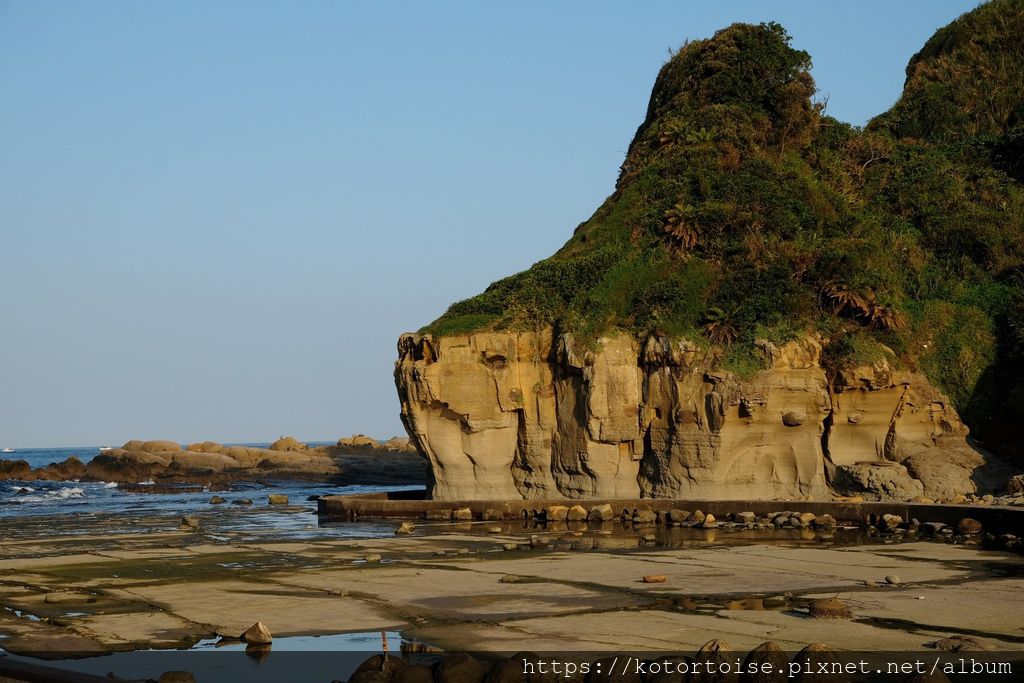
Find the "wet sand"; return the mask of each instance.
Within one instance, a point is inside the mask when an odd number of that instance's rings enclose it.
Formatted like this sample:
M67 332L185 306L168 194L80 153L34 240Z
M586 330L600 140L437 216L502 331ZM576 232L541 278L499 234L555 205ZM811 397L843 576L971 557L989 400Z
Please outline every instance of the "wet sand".
M201 513L197 530L178 529L179 516L9 519L0 538L0 646L9 652L54 658L147 648L186 648L219 635L236 636L258 620L268 625L276 638L387 630L446 650L517 651L693 650L717 636L742 651L770 639L791 650L819 641L844 650L926 651L934 641L953 635L972 635L994 650L1024 650L1024 556L941 542L881 540L852 529L823 533L805 531L658 529L653 541L619 523L533 528L523 522L419 522L411 535L394 535L397 522L319 524L307 507L219 509ZM808 600L838 595L853 611L852 621L824 621L807 617ZM665 583L642 583L642 576L664 574ZM898 585L885 584L885 576L898 576Z

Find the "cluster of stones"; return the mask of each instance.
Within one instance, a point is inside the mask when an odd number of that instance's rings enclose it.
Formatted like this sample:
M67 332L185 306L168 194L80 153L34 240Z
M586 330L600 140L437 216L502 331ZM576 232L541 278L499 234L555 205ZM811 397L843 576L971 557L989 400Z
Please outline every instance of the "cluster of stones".
M638 530L657 526L708 529L798 530L829 531L839 528L857 528L857 524L841 524L830 515L793 511L779 511L760 516L751 511L732 512L720 517L698 510L671 509L664 511L656 511L646 507L629 507L618 510L606 503L588 507L581 505L554 505L528 511L526 515L537 524L559 523L596 524L619 522ZM981 542L990 547L1024 553L1024 539L1012 533L983 533L982 523L972 518L963 518L955 527L941 522L922 522L915 518L905 520L898 515L884 514L879 516L871 515L859 526L871 534L897 539L919 537L956 543L965 542ZM497 521L518 516L495 509L487 509L477 516L468 506L459 508L427 510L425 519L436 521ZM401 534L411 533L415 527L407 521L395 532ZM545 546L544 539L538 539L531 547ZM500 533L500 527L493 527L493 533Z
M791 657L775 642L768 640L744 655L735 651L725 640L715 639L704 644L693 656L649 654L649 659L622 670L625 658L602 657L591 662L579 662L570 657L559 662L559 672L551 669L552 658L528 652L521 652L490 664L481 661L466 653L450 653L432 664L413 663L388 655L376 655L364 661L348 679L348 683L547 683L560 680L635 683L676 680L725 681L737 680L805 682L825 680L846 683L853 672L834 650L821 643L812 643ZM912 683L948 683L948 679L941 671L929 674L916 674L908 679ZM737 669L741 659L744 676L740 679ZM759 672L751 677L749 671Z
M660 526L675 526L691 528L720 528L724 527L754 529L783 528L805 529L809 528L824 529L837 528L837 522L831 515L782 511L760 516L750 511L729 513L721 518L698 509L693 511L678 509L656 511L646 507L626 508L617 511L610 504L604 503L587 508L578 504L570 506L554 505L530 511L528 516L538 523L557 522L585 522L600 523L618 520L638 528ZM477 518L469 507L430 510L425 513L426 520L472 521ZM487 509L478 518L483 521L504 519L508 516L500 510Z

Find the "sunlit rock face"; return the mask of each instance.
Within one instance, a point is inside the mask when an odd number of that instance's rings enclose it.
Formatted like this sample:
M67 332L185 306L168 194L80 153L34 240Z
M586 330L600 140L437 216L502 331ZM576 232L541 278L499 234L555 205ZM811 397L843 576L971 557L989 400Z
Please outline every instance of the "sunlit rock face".
M821 345L812 337L778 346L765 341L757 342L767 368L746 379L718 368L719 350L654 336L641 343L624 334L601 338L592 348L576 344L570 336L543 329L535 332L483 332L460 336L403 335L395 375L402 406L402 419L414 444L428 458L433 477L431 497L442 500L664 497L734 499L828 498L856 493L869 498L908 499L924 495L941 498L977 491L985 459L966 444L966 430L946 399L918 374L891 371L885 362L828 376L821 364Z

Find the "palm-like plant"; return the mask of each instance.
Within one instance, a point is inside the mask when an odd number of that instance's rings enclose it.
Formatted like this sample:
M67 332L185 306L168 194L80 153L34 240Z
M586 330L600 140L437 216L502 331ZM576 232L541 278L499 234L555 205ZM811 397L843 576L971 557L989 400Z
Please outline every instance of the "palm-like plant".
M892 303L888 302L879 302L871 301L866 316L868 323L868 327L873 330L898 330L903 328L906 324L904 317Z
M731 319L734 317L719 307L711 307L705 314L702 329L703 334L713 343L719 345L728 345L735 341L738 336L738 332Z
M663 147L673 145L685 139L686 134L689 126L681 121L677 119L668 122L660 131L658 140L659 146Z
M688 127L686 135L686 141L693 144L704 144L714 142L717 131L715 128L708 129L701 127L698 131Z
M662 229L671 240L673 248L680 253L685 255L690 253L696 246L699 240L699 233L691 218L695 208L688 204L678 203L665 212L665 222Z
M869 290L861 290L847 282L833 278L822 287L822 292L826 300L830 302L833 314L837 314L845 310L849 310L855 314L868 315L873 297Z

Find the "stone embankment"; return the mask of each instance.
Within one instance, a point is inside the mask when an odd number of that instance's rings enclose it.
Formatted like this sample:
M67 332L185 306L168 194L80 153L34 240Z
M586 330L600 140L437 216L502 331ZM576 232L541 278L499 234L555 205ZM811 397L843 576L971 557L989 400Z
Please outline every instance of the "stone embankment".
M602 524L622 523L633 529L662 526L707 529L799 529L827 530L842 526L855 526L883 534L949 538L976 538L984 533L986 542L1011 550L1024 551L1024 506L986 505L947 505L887 502L793 501L723 501L656 499L612 499L581 501L526 501L519 499L487 501L439 501L416 499L406 494L383 493L343 496L324 496L317 501L320 518L354 521L374 517L407 518L457 522L519 520L542 524Z
M823 366L821 341L810 337L780 345L757 342L765 368L747 379L721 368L721 349L655 336L642 343L624 333L600 339L593 348L583 347L569 335L544 329L533 332L483 332L460 336L403 335L395 371L403 421L415 445L428 457L432 473L431 496L437 500L647 498L760 499L829 499L860 495L866 500L962 501L965 496L1004 490L1010 471L967 441L968 432L948 400L919 373L895 370L889 361L839 370Z

